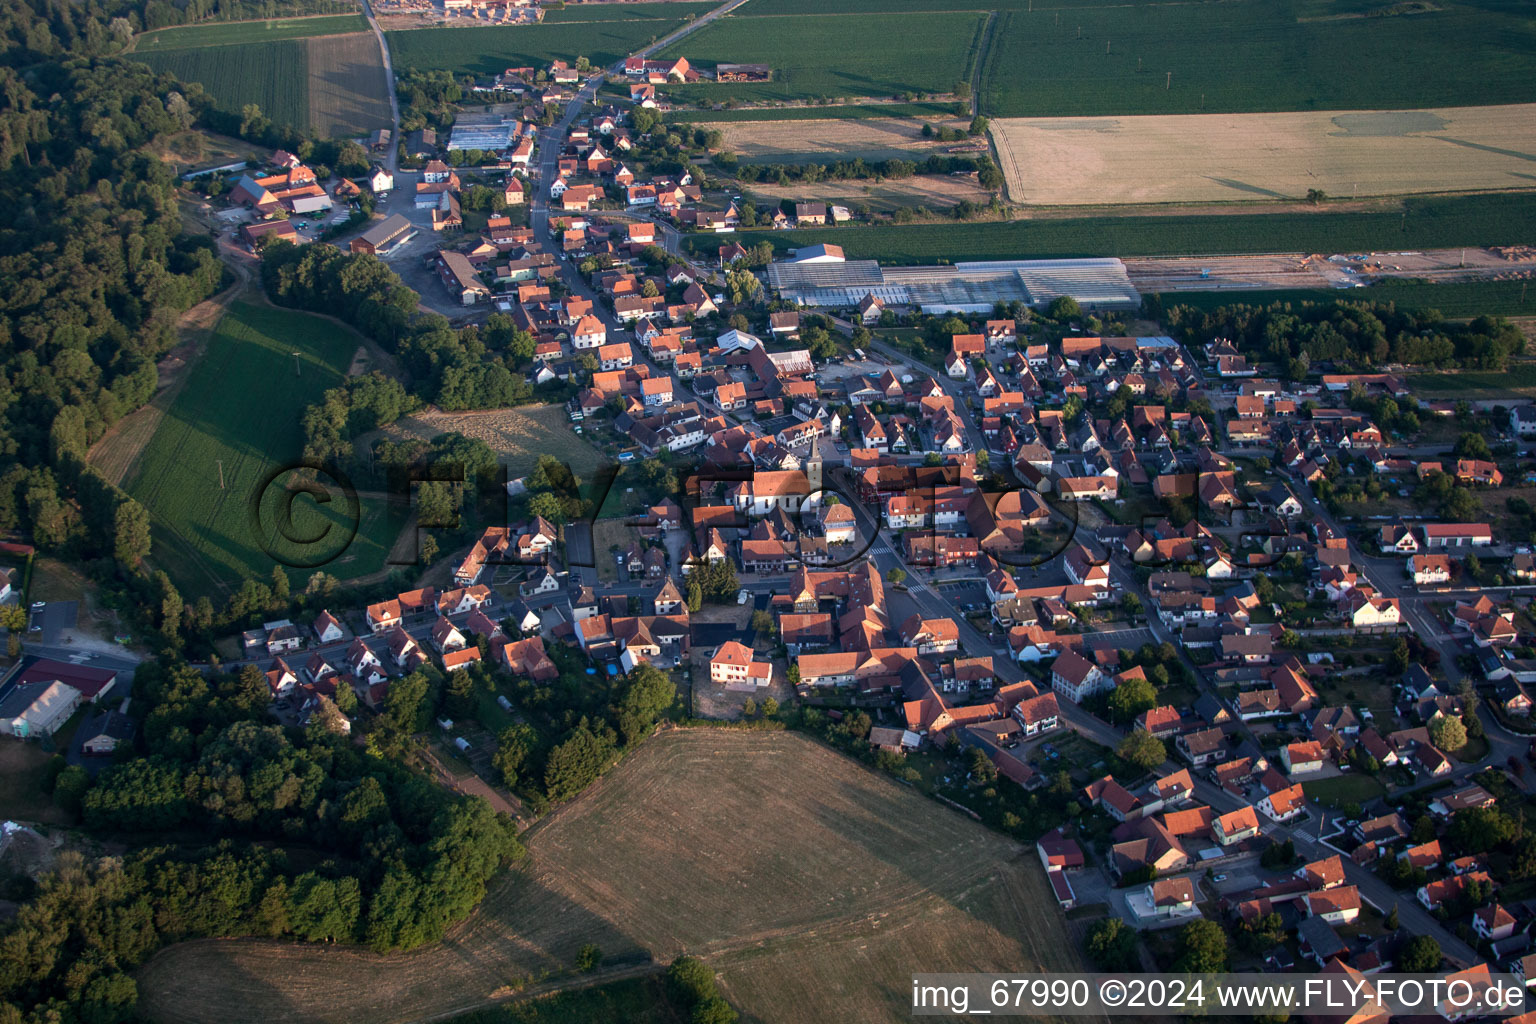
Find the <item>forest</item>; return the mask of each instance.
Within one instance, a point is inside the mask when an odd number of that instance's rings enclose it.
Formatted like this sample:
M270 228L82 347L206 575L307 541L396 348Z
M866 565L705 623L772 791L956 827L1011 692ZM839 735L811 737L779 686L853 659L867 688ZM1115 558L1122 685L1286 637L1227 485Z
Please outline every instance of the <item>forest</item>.
M1466 322L1450 321L1433 308L1403 309L1392 303L1338 300L1327 302L1274 303L1266 306L1234 305L1205 310L1183 304L1163 311L1155 300L1150 303L1149 315L1161 315L1173 336L1193 346L1218 338L1228 338L1241 350L1263 360L1273 361L1289 379L1298 380L1327 363L1342 371L1370 370L1387 362L1408 365L1503 370L1511 357L1524 353L1526 340L1518 328L1502 318L1481 316Z
M456 796L400 762L407 736L424 727L435 707L436 683L422 672L395 682L363 748L353 744L336 705L326 698L306 731L284 730L269 718L267 681L254 666L208 678L178 659L142 664L134 680L134 714L140 721L142 751L103 771L94 784L80 767L63 768L53 783L57 802L80 810L88 832L129 844L129 854L89 861L71 852L36 888L0 938L0 1020L131 1020L137 993L130 973L161 945L196 937L245 935L365 944L380 952L433 943L478 904L496 871L524 855L511 822L481 800Z

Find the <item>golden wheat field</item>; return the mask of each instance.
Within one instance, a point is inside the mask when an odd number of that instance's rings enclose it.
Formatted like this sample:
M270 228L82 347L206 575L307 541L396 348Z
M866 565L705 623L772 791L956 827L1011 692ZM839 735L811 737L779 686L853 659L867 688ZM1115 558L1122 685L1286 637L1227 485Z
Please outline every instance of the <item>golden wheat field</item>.
M1312 188L1340 197L1536 187L1536 104L1404 110L1070 118L995 119L990 126L1012 201L1034 205L1212 202L1306 198Z

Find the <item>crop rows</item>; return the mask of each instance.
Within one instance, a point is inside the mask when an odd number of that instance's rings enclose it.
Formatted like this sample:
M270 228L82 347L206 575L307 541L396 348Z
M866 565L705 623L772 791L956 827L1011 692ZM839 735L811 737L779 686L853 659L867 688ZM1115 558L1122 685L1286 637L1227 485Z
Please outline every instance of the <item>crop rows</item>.
M237 583L243 575L269 575L273 563L262 543L283 554L289 545L254 527L249 504L253 495L264 495L264 521L271 522L283 492L261 490L268 475L299 460L304 445L300 423L304 409L341 380L356 343L345 330L306 314L235 303L224 317L184 387L151 438L126 489L149 510L155 537L155 559L188 594L200 594ZM346 579L379 569L383 562L385 516L377 501L361 509L319 509L307 498L293 501L294 536L315 536L328 521L341 528L347 511L360 511L364 520L356 541L326 571ZM301 371L296 378L294 352L298 352Z
M246 104L257 103L266 116L275 122L306 128L309 123L308 81L309 77L308 49L303 39L290 39L248 44L132 54L133 59L146 63L160 71L170 72L182 81L200 83L215 100L219 109L238 114Z
M690 61L708 67L718 62L763 63L773 67L774 81L762 84L704 84L670 87L666 92L672 99L695 102L733 98L741 100L800 100L842 96L886 96L905 92L946 93L968 78L984 14L928 13L904 15L830 14L825 16L729 17L718 20L668 48L666 54L687 56Z
M538 25L461 28L431 28L387 32L387 38L396 71L412 68L424 70L445 69L457 75L489 76L514 66L546 67L554 58L572 62L584 55L594 64L607 66L684 24L683 15L667 20L658 18L625 20L558 22Z

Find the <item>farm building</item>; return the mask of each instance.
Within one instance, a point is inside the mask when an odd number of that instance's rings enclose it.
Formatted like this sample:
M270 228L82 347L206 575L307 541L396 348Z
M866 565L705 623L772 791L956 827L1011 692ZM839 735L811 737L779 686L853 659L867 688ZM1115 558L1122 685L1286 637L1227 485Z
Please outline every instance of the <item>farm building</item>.
M438 267L440 276L446 289L464 305L471 305L490 297L490 290L479 278L477 273L467 257L461 253L452 251L443 251L438 254Z
M716 66L716 79L721 82L766 82L771 80L772 74L771 66L766 64L721 63Z
M886 305L916 306L929 313L954 312L982 313L992 310L997 302L1020 301L1031 307L1043 307L1059 296L1071 296L1087 309L1128 309L1137 307L1141 299L1119 258L957 263L952 266L908 267L882 267L874 260L827 262L796 260L771 263L767 269L768 282L785 299L805 306L828 307L854 306L870 294Z
M396 214L375 225L350 243L350 250L355 253L366 253L378 255L406 242L417 234L417 230L406 216Z

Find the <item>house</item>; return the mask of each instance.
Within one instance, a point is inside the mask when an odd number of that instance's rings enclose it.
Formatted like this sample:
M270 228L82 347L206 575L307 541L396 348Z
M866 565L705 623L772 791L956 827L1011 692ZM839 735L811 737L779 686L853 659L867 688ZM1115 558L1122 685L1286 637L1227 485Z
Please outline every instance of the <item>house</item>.
M710 675L711 681L728 689L754 689L767 686L771 682L772 668L771 663L754 660L752 650L739 642L732 640L724 643L710 659Z
M327 610L323 610L312 623L312 629L319 643L326 644L337 642L346 639L347 632L338 620Z
M109 710L88 718L76 730L76 739L83 754L87 756L105 756L113 754L120 745L131 741L135 732L135 724L132 718L117 711Z
M1414 583L1419 586L1436 585L1448 583L1452 575L1452 562L1449 556L1442 554L1414 554L1407 559L1406 568Z
M1337 887L1307 894L1306 901L1307 916L1320 918L1332 925L1349 924L1358 918L1361 908L1361 898L1357 887L1350 885Z
M1424 537L1424 546L1431 550L1491 545L1493 541L1491 526L1485 523L1470 524L1448 523L1426 523L1420 527Z
M1300 784L1294 784L1288 787L1274 791L1261 798L1257 806L1269 818L1277 822L1289 821L1305 813L1305 798Z
M1327 758L1320 743L1316 741L1306 741L1288 744L1281 750L1281 759L1289 775L1295 776L1321 771Z
M1258 834L1260 827L1254 807L1246 806L1215 818L1212 824L1213 836L1220 845L1228 846Z
M1497 941L1508 938L1514 933L1517 923L1515 917L1501 905L1495 902L1476 911L1473 916L1473 929L1480 938L1490 941Z
M1088 696L1113 688L1112 680L1101 671L1095 664L1073 651L1066 651L1057 658L1051 669L1052 687L1059 695L1079 705Z
M399 600L390 600L367 606L365 614L365 619L372 633L379 634L400 624L402 616Z
M1208 729L1182 734L1175 740L1175 746L1183 757L1193 766L1199 767L1209 763L1226 760L1229 752L1223 731L1218 726Z

